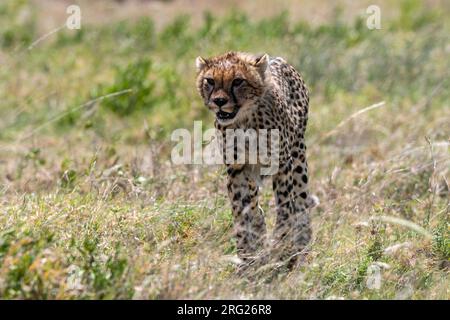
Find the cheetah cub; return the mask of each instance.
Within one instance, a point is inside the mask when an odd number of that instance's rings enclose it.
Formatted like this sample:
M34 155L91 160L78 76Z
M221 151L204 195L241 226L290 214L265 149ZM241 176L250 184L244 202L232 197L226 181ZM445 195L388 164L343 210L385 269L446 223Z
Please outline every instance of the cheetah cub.
M305 153L306 149L304 137L308 116L308 106L309 100L307 88L298 72L282 58L238 52L229 52L223 55L207 59L200 57L196 58L197 76L197 88L206 105L215 115L215 128L226 138L226 129L252 129L257 131L277 129L279 134L278 169L271 177L275 198L277 217L270 253L291 267L298 261L298 257L303 257L312 234L308 209L315 205L315 199L308 194L308 171ZM262 260L266 261L268 256L265 249L268 245L264 215L258 203L258 182L261 178L255 169L259 165L246 163L242 164L226 164L228 177L227 188L232 208L238 255L246 266Z

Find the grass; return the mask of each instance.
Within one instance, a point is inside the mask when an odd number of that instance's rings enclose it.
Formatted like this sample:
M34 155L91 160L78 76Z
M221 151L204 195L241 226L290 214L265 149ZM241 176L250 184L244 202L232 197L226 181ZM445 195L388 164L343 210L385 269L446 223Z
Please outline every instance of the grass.
M36 34L40 23L33 1L6 1L0 5L0 297L4 299L150 299L173 298L378 299L449 299L449 163L450 123L448 7L429 7L416 0L397 4L399 15L383 22L383 30L367 30L364 15L347 21L337 9L332 19L315 26L304 20L292 21L287 13L264 19L252 19L235 9L221 17L208 12L196 28L188 16L180 16L158 31L150 17L83 26L79 31L62 30L27 50L41 34ZM307 135L312 191L322 202L312 213L314 240L307 264L291 273L263 271L251 278L236 276L235 249L232 233L232 217L226 193L224 170L219 167L172 165L170 133L177 128L193 129L193 120L203 120L205 130L213 120L195 91L195 56L217 54L230 50L243 50L283 56L301 71L311 91L311 113ZM274 202L268 185L261 200L270 228L274 221ZM380 270L381 287L370 287L373 267ZM358 111L380 102L385 104L352 117Z

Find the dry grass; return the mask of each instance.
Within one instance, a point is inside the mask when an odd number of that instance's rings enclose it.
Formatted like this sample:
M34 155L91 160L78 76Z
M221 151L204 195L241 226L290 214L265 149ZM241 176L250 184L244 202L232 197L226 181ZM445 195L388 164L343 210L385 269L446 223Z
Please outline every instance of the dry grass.
M269 10L256 11L254 1L241 4L259 18L246 19L219 6L221 18L201 21L186 0L166 3L147 3L138 5L162 10L151 13L168 21L155 21L156 32L147 20L117 21L136 14L137 3L126 3L122 11L106 11L104 20L93 14L93 8L82 2L87 21L80 33L61 31L26 51L27 46L49 30L41 18L43 2L36 6L10 7L0 21L13 30L15 37L8 46L6 31L0 34L0 227L0 296L5 299L179 298L372 299L449 299L449 168L450 120L448 70L448 9L443 2L429 0L429 6L412 5L412 9L383 2L391 16L382 31L369 32L354 19L362 14L355 2L342 2L343 13L335 15L325 1L306 1L301 8L289 1L291 16L260 21ZM193 128L193 120L212 121L194 90L194 56L214 54L231 49L266 51L284 56L301 70L311 89L311 116L307 136L312 190L322 201L312 213L314 238L306 265L289 273L266 268L251 278L236 275L234 242L231 236L232 218L226 195L223 168L199 166L172 166L170 132L177 127ZM149 71L137 85L125 76L147 59L152 63ZM271 228L274 221L274 205L269 186L264 189L262 203ZM22 9L37 15L35 25L16 23ZM54 27L60 25L62 4L46 1L53 14ZM175 18L180 11L194 14L191 24ZM114 92L132 89L137 100L128 100L130 92L115 97ZM371 271L379 270L380 288L369 285L378 278ZM36 29L44 32L26 36ZM197 2L209 8L209 1Z

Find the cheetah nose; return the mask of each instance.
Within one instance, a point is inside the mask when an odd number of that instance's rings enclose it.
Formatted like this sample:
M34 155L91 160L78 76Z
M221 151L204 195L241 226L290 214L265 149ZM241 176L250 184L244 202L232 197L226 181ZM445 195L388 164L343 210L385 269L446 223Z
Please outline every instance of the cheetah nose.
M221 107L225 105L228 101L228 99L224 98L216 98L212 100L214 101L213 102L219 107Z

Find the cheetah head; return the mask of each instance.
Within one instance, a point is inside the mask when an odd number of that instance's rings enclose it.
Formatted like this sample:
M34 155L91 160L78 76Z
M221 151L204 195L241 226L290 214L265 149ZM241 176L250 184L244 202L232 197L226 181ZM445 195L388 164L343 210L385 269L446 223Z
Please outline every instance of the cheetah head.
M267 54L259 55L237 52L230 52L223 55L207 59L200 57L196 58L197 74L197 88L207 107L215 113L217 121L224 125L232 123L238 119L244 117L248 110L255 106L255 103L264 92L265 88L269 58Z

